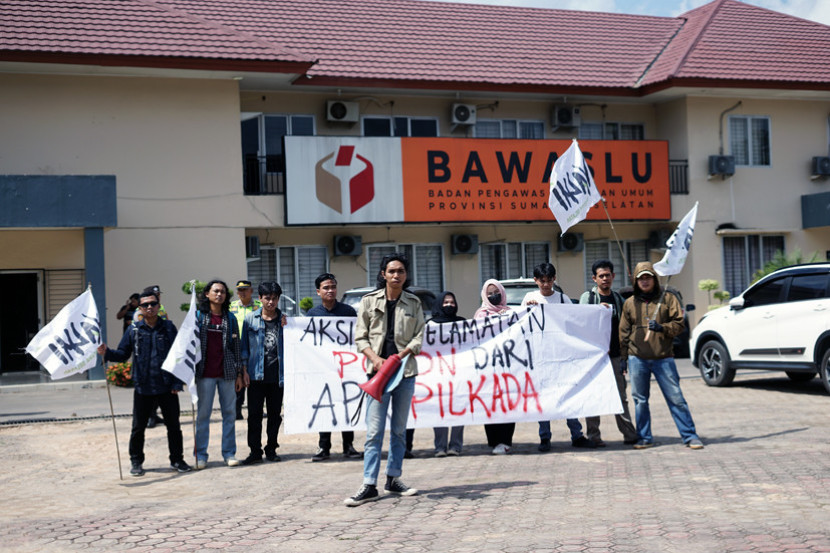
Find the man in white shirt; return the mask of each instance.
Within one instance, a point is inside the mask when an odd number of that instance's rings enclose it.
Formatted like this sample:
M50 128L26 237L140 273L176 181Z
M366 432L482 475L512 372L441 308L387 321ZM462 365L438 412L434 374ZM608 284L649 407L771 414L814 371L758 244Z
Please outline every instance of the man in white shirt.
M534 269L534 280L539 290L526 293L521 306L534 305L544 303L572 303L566 294L554 289L556 273L555 267L549 262L538 264ZM578 419L567 419L567 423L571 436L572 446L579 448L597 448L596 444L582 434L582 426ZM540 444L537 449L543 453L551 450L551 433L549 421L539 421L539 430Z

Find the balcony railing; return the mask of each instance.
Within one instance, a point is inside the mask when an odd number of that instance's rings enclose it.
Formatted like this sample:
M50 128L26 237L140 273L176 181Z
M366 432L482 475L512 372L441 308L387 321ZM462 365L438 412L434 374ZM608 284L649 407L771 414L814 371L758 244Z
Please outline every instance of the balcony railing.
M268 155L264 156L246 155L243 159L243 177L244 195L276 195L285 193L285 163L283 155Z
M688 160L669 160L670 180L670 194L681 194L685 195L689 194L688 185Z

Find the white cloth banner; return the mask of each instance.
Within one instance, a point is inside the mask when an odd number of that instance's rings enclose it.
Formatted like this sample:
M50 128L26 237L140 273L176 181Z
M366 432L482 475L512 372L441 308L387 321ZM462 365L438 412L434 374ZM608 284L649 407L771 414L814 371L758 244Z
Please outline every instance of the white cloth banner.
M622 413L622 408L611 364L607 353L611 329L611 310L599 305L543 304L498 317L441 324L428 323L425 329L423 347L417 358L419 368L408 426L412 428L560 419ZM356 350L353 341L356 318L338 317L288 318L284 343L285 397L285 432L289 434L309 432L351 430L350 422L362 394L357 384L367 381L363 369L368 360ZM366 429L362 415L355 428Z
M64 307L30 342L25 349L45 367L54 380L85 372L97 364L97 348L101 343L99 314L90 288Z
M662 260L654 264L654 268L657 273L662 276L668 276L680 273L685 263L692 240L695 226L698 205L697 201L692 209L685 215L674 232L666 242L667 250Z
M572 226L585 219L591 207L602 199L594 182L593 177L575 138L566 152L556 160L551 175L548 205L560 226L562 235Z
M191 281L191 290L192 288L190 307L187 314L170 350L162 365L162 369L171 373L188 386L192 404L197 406L198 400L198 395L195 382L195 374L196 366L201 359L201 346L198 328L196 322L196 302L195 281Z

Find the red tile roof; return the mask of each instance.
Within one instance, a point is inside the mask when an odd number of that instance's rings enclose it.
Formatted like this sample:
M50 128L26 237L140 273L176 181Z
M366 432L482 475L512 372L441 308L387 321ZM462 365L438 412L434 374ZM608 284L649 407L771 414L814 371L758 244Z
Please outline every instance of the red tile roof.
M824 89L830 87L830 27L745 4L736 0L718 0L675 18L406 0L4 0L0 5L0 59L35 53L64 55L163 57L256 62L304 63L311 80L303 79L303 84L382 85L404 87L557 91L591 91L624 94L685 83L711 84L742 82L757 86L780 83ZM303 72L295 66L285 67L286 72Z

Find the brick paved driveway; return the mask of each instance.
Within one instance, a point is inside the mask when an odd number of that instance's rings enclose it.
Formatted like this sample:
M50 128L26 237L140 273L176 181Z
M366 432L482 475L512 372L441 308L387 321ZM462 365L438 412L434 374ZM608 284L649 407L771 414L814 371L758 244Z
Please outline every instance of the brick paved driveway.
M697 377L681 381L706 449L694 452L683 447L655 384L652 391L653 426L660 447L638 452L623 446L611 417L602 418L607 448L593 451L570 448L564 421L554 422L554 451L538 454L535 424L518 424L515 455L500 457L489 455L482 427L468 427L463 457L437 459L430 456L432 432L422 428L415 433L419 458L404 463L404 481L423 490L413 498L387 497L352 510L341 504L361 484L361 462L341 460L336 454L327 463L310 463L317 436L286 436L281 441L282 462L230 469L218 462L218 412L211 441L212 461L207 470L181 475L168 471L163 428L148 430L146 476L119 480L110 420L39 424L0 428L0 500L0 550L16 552L91 551L392 551L525 552L529 551L644 552L830 552L830 400L818 381L796 385L778 374L739 376L733 388L709 389ZM126 471L129 418L116 419ZM239 457L245 457L245 425L237 424ZM186 448L193 444L189 427L185 435Z

